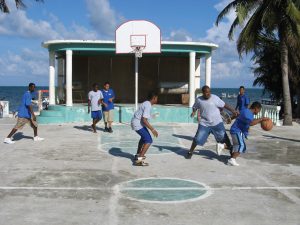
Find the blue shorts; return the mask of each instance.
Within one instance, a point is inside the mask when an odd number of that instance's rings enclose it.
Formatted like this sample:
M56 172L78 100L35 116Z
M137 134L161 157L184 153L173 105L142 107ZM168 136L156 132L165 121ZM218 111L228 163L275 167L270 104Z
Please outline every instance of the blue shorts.
M246 152L245 135L241 132L237 133L235 133L231 134L233 145L233 152L245 153Z
M206 142L208 138L211 133L213 134L215 138L218 143L225 143L226 141L226 137L228 137L226 133L226 131L223 122L220 123L214 126L209 126L207 127L200 124L198 125L198 129L194 138L195 143L198 145L203 146Z
M91 113L91 117L92 119L96 119L101 120L102 118L102 114L101 110L97 111L92 111Z
M151 144L153 141L151 136L147 128L145 127L144 127L141 129L136 131L141 137L140 141L144 144Z

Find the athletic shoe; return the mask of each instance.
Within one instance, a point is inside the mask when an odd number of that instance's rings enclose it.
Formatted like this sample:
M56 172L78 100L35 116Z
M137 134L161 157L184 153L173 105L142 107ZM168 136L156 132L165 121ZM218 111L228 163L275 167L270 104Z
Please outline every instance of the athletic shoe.
M35 136L33 140L36 141L43 141L45 139L38 136Z
M134 156L134 160L138 160L139 157L136 153ZM146 156L144 156L143 155L142 160L145 160L146 158Z
M5 138L4 141L4 143L9 144L14 144L15 142L10 139L12 138Z
M220 156L225 146L223 145L225 144L217 143L216 146L216 151L217 155L219 155Z
M107 127L105 127L104 132L109 132L109 128Z
M134 163L135 166L149 166L149 163L144 162L143 160L136 160Z
M185 156L186 159L191 159L193 154L193 153L189 151Z
M239 166L239 165L236 161L236 159L232 158L231 157L228 161L228 164L232 166Z
M111 127L109 127L108 130L109 133L113 133L113 131Z

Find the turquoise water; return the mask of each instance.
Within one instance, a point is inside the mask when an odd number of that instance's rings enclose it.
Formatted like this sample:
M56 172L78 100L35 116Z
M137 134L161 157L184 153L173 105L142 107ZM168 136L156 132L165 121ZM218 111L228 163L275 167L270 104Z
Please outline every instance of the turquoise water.
M0 100L2 100L9 101L10 107L10 111L13 112L17 110L19 103L20 105L21 98L24 92L28 89L27 87L23 87L17 86L18 87L8 86L0 86ZM255 101L259 101L262 97L263 99L263 90L261 89L248 88L246 91L252 102ZM226 93L230 95L236 94L237 96L239 89L237 88L212 88L212 93L222 97L222 93ZM235 107L236 103L236 99L234 98L223 98L224 101L229 104ZM39 90L48 89L48 87L37 87L36 90Z

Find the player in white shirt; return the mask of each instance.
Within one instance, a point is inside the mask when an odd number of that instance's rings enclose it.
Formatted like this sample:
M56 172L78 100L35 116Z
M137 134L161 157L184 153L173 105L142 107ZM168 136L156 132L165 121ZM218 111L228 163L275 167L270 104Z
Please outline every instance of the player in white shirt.
M96 125L102 118L102 116L101 105L104 104L103 101L103 97L102 93L99 89L99 85L96 83L94 83L93 86L93 90L88 93L88 112L89 114L91 110L91 118L93 119L92 128L94 133L96 133Z
M158 95L155 93L150 93L147 101L143 102L135 112L131 121L131 126L133 130L141 136L141 138L138 144L138 147L137 152L135 156L135 160L134 165L139 166L148 166L149 164L145 162L144 163L145 157L145 155L150 146L153 141L151 136L148 130L149 129L156 138L158 136L158 132L151 126L148 120L151 118L151 106L157 103Z

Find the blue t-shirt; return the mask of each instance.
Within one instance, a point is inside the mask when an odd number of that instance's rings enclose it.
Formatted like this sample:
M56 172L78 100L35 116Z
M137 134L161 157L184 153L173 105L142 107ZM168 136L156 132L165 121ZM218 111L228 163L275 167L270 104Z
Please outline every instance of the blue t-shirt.
M31 118L31 114L29 108L30 104L31 106L32 95L30 91L26 91L22 97L22 100L18 110L18 117L21 118Z
M103 89L100 91L102 91L103 97L103 102L107 104L107 107L106 107L102 105L102 110L104 111L108 111L114 109L114 103L109 101L109 99L115 97L114 91L111 89L107 90Z
M238 133L242 132L247 138L249 128L251 123L254 119L254 115L250 109L247 108L241 111L240 110L240 114L235 121L231 127L230 132L232 134Z
M248 108L249 103L250 105L250 100L246 94L242 95L239 94L237 98L237 107L239 110L240 111L246 108Z

